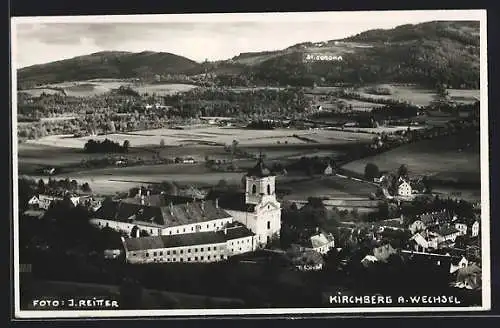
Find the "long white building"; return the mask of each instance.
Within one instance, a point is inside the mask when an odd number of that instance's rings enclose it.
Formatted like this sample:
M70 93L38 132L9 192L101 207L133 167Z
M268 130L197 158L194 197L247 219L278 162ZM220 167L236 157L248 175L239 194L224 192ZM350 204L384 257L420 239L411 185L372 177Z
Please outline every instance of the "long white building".
M223 229L216 231L207 231L203 232L173 235L168 235L133 238L124 238L122 239L125 250L126 262L134 264L172 262L214 262L226 260L231 256L255 251L257 246L254 234L240 223L226 225Z
M281 207L276 198L275 189L275 177L260 158L256 166L251 169L246 176L246 191L240 194L224 194L208 200L195 200L184 197L175 197L163 195L138 194L134 197L112 202L103 203L89 222L100 228L107 227L123 233L132 238L123 238L127 261L134 263L181 261L193 262L221 260L233 255L252 251L267 244L274 238L278 238L281 227Z

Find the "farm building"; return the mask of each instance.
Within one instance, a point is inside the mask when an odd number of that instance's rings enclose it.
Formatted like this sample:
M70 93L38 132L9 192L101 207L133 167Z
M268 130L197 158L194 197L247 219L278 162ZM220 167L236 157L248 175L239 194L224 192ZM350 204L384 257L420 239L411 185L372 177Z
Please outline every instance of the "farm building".
M452 274L459 270L460 268L464 268L467 267L469 262L468 261L466 258L467 257L461 256L463 257L453 257L451 262L450 271Z
M410 197L412 194L412 188L410 184L406 181L404 180L400 180L397 189L398 195L404 197Z
M309 238L307 244L302 245L303 249L307 251L313 251L317 252L321 254L327 254L330 249L334 248L335 244L334 238L332 234L323 232L319 232Z
M471 230L471 236L473 237L477 237L479 234L480 225L479 221L475 221L472 225Z
M454 227L459 231L459 235L461 235L462 236L467 234L467 230L468 230L467 224L461 222L457 222Z

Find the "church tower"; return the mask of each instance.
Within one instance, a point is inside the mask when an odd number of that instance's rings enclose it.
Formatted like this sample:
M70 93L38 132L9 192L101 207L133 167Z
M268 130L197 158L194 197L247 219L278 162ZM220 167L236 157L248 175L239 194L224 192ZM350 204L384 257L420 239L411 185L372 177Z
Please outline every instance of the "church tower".
M279 237L281 226L281 206L276 197L275 182L275 174L265 165L262 154L258 160L257 164L249 170L246 176L246 180L245 201L246 205L253 208L251 220L249 216L246 216L245 221L248 226L257 236L259 244L264 245L268 244L273 238Z
M261 155L256 165L248 171L246 178L246 183L245 200L246 204L256 205L270 201L276 201L275 188L275 177L271 171L264 163L262 155Z

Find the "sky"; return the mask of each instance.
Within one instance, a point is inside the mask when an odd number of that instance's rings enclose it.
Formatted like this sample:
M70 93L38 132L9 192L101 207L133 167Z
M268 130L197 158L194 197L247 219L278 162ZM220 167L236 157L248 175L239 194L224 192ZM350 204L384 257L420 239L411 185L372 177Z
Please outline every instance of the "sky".
M283 49L301 42L317 42L344 38L371 29L389 29L401 25L437 20L470 20L472 11L453 11L374 12L336 12L273 14L161 15L45 17L13 18L12 53L13 64L18 68L60 60L102 51L128 51L132 52L151 51L169 52L200 62L206 59L211 61L228 59L241 53L246 52Z

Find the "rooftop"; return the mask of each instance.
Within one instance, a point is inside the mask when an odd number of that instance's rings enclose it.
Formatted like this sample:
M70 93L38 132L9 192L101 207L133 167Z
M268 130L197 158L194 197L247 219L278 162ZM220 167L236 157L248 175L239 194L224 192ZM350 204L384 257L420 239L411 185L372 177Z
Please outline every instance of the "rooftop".
M211 201L189 201L182 203L176 203L172 202L166 206L151 205L131 202L125 201L121 201L105 203L96 211L95 217L98 218L126 222L134 221L143 222L148 222L156 226L169 227L203 222L232 217L226 211L219 207L219 208Z
M323 233L319 233L310 237L310 246L313 248L317 248L326 245L334 240L333 236L330 234Z
M243 225L236 225L223 230L185 234L156 236L133 238L125 238L124 240L125 248L129 251L169 248L200 245L217 244L222 244L229 240L251 236L255 235Z
M442 222L448 219L449 217L448 213L445 211L442 211L438 212L434 212L422 214L418 218L425 224L432 224L436 222Z
M210 199L214 201L218 199L219 206L225 209L229 210L252 213L255 209L255 205L251 204L246 204L245 193L243 192L238 192L230 191L226 192L222 191L212 191L207 195L207 199Z
M442 236L448 236L455 233L460 232L454 226L448 225L444 225L432 231Z

